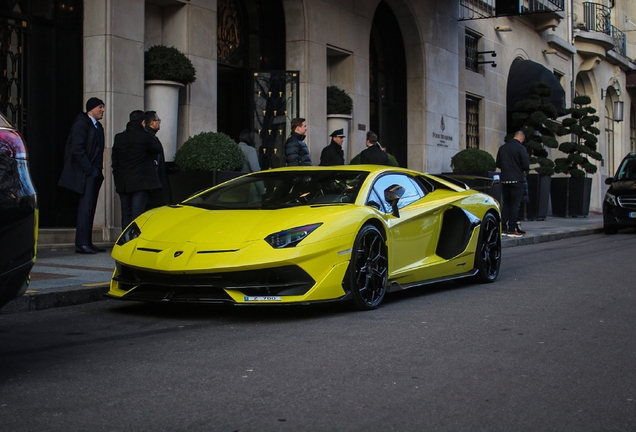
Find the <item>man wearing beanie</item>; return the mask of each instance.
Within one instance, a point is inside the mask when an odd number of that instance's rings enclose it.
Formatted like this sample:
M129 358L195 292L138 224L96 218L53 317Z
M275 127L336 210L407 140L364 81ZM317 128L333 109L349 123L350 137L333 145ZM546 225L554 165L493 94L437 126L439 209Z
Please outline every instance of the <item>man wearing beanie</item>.
M104 114L104 102L98 98L92 96L86 103L86 113L79 113L73 124L65 146L64 168L57 185L75 192L80 195L78 207L77 223L75 241L76 253L89 254L106 251L94 245L92 241L92 230L99 192L104 179L102 171L103 167L104 132L100 121Z
M344 153L342 147L345 139L344 130L342 129L337 129L330 134L331 140L329 145L322 150L319 166L327 166L344 165Z

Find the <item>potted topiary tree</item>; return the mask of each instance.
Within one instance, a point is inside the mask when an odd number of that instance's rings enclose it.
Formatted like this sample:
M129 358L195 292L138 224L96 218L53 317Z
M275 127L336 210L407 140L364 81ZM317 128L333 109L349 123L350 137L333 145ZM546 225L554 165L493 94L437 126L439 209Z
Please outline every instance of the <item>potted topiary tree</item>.
M144 55L145 103L145 109L157 111L162 119L161 129L157 134L164 147L164 153L166 161L173 161L177 146L177 136L179 93L179 89L194 82L196 78L196 71L191 61L178 48L161 45L156 45L149 48Z
M526 136L525 145L528 151L532 173L528 173L528 201L524 212L527 219L532 220L543 220L547 217L550 194L551 177L554 173L554 163L549 157L548 149L555 149L559 146L556 137L559 123L555 121L558 116L557 109L549 99L552 93L552 87L539 81L531 85L529 98L515 103L515 111L512 115L514 131L522 130ZM509 134L504 140L508 141L513 138L513 134Z
M180 169L170 176L171 202L177 203L198 191L214 186L235 177L242 175L240 171L243 165L244 157L237 143L224 133L216 132L202 132L189 138L177 151L175 157L175 163Z
M474 148L466 148L455 154L451 159L451 166L453 173L448 175L462 181L472 188L481 191L490 195L501 202L501 187L499 183L494 181L497 175L496 171L496 162L493 156L486 151Z
M344 90L336 86L327 86L327 133L329 134L338 129L343 129L344 134L347 138L343 144L343 149L345 157L345 162L349 155L348 146L349 138L349 124L352 118L353 100Z
M563 217L586 217L589 213L592 179L586 176L597 172L597 167L588 158L598 161L602 161L603 157L597 150L598 135L601 131L593 125L599 121L599 117L595 115L596 109L590 106L591 98L585 94L574 98L572 108L568 108L567 111L570 117L563 120L558 133L561 136L570 134L572 141L562 142L558 149L568 157L555 159L555 172L565 174L569 177L556 177L552 179L551 195L553 215Z

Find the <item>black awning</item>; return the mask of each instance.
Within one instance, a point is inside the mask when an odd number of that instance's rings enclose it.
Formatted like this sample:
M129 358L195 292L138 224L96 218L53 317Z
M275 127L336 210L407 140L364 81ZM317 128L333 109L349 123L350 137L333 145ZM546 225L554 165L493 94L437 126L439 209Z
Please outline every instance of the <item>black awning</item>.
M530 60L516 59L511 66L507 86L507 111L514 111L516 102L529 98L530 94L530 86L536 82L542 82L548 85L552 88L552 94L548 99L555 107L559 116L566 115L565 104L565 91L556 76L548 69L539 63Z

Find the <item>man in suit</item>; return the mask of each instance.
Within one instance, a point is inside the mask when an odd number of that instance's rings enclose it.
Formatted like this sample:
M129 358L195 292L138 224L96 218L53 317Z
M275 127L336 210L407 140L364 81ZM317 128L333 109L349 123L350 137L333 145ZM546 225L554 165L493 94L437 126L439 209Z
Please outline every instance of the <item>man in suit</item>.
M79 113L73 124L65 146L65 152L64 167L58 185L80 194L78 209L76 233L75 239L76 253L91 254L98 252L105 252L105 249L95 246L92 241L92 228L100 189L104 179L103 172L104 131L100 121L103 117L105 109L103 100L92 96L86 103L86 113Z
M344 131L342 128L334 131L330 134L331 139L330 144L322 150L319 166L327 166L344 165L344 152L342 148L345 138Z
M390 165L387 153L383 149L379 144L377 135L374 132L370 131L367 134L366 144L367 148L361 152L360 156L360 160L361 164L369 164L386 165Z

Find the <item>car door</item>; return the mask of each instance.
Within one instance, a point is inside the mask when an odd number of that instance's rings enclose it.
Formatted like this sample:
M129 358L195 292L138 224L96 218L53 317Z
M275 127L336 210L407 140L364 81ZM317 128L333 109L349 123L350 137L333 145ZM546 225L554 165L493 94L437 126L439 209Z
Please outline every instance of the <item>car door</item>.
M432 205L427 198L429 191L423 183L406 174L399 173L385 174L376 180L367 200L367 204L378 209L385 220L389 230L388 236L390 280L399 280L405 283L420 280L422 274L418 270L436 260L441 260L435 254L435 245L438 234L441 212L438 206ZM398 202L399 217L392 215L391 204L384 199L384 191L394 185L399 185L405 189L404 193Z

